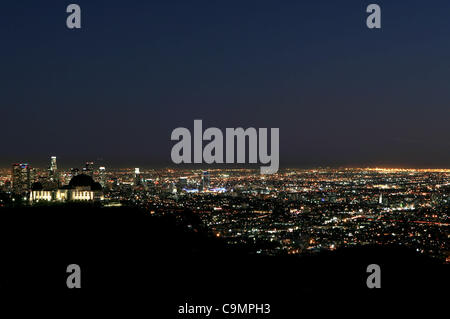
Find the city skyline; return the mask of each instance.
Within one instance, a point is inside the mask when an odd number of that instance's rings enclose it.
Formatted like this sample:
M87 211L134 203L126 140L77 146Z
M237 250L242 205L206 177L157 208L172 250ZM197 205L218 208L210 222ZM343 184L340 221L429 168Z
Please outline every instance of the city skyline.
M283 169L275 174L263 175L256 169L229 168L204 170L183 168L167 169L145 169L137 168L119 169L100 167L88 160L81 169L61 169L57 157L51 155L47 169L36 169L26 164L13 164L12 170L0 170L0 207L9 207L66 205L86 203L100 207L135 207L150 215L188 217L191 211L195 213L209 234L222 239L231 247L243 244L256 254L275 255L309 255L338 249L371 245L388 246L392 245L405 246L444 263L450 262L447 229L450 225L448 212L450 181L450 169L325 168L307 169Z
M223 163L219 164L215 163L210 164L202 163L197 164L193 163L184 163L176 164L171 162L155 164L133 165L114 165L109 161L102 158L94 160L90 159L86 159L79 161L71 159L62 159L58 156L52 155L37 161L32 160L20 161L15 161L3 166L0 165L0 170L10 169L13 165L27 165L37 169L52 170L56 169L56 159L58 163L59 170L65 170L82 167L88 164L95 166L96 169L108 167L114 169L134 169L137 167L144 169L176 169L185 170L189 169L193 170L240 169L244 170L249 169L258 169L258 164L252 163ZM289 165L280 166L280 170L299 169L320 169L324 168L335 169L370 169L415 170L450 170L450 166L442 166L438 167L428 166L396 165L381 164L353 165L322 165L316 164L314 165L305 165L301 166ZM135 163L142 163L142 160Z

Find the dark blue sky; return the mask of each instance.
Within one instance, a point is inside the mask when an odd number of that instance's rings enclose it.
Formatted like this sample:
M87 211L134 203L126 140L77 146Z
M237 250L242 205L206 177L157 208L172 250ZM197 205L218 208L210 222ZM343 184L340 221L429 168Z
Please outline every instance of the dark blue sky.
M210 1L99 1L95 0L51 1L3 1L0 15L0 101L2 141L0 165L24 161L40 166L47 162L50 155L56 155L63 166L71 166L83 161L101 158L110 166L149 166L170 162L171 130L180 126L192 128L194 119L203 119L204 127L280 127L280 160L282 166L367 165L438 167L450 167L450 108L450 1L334 1ZM82 8L82 30L66 29L66 5L77 2ZM365 9L369 3L378 3L382 8L382 30L368 30Z

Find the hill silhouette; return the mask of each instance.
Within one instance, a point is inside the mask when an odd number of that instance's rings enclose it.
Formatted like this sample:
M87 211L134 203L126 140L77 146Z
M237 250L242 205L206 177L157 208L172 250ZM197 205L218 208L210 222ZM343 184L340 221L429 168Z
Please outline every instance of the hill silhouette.
M284 256L277 257L253 255L245 248L233 249L208 233L196 215L188 211L182 214L159 217L138 209L124 207L104 208L93 205L67 204L59 205L25 207L0 210L0 233L2 256L0 286L12 295L36 294L71 300L78 298L92 300L100 295L110 300L122 300L126 298L133 300L151 300L157 307L172 309L178 304L184 304L186 300L215 303L232 302L270 302L278 307L278 311L287 311L301 300L311 306L322 300L338 300L355 297L360 299L403 296L413 297L435 295L439 296L449 285L448 266L436 264L434 260L418 255L414 251L397 247L364 247L339 250L306 257ZM366 266L373 263L378 264L382 267L382 293L366 288ZM82 290L69 290L66 286L66 266L74 263L80 265L82 272Z

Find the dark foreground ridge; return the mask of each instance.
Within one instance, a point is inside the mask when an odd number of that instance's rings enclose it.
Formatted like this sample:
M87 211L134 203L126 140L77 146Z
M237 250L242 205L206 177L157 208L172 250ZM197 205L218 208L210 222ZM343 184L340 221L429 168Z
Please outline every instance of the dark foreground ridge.
M158 217L134 208L104 208L87 205L62 205L0 209L0 229L2 257L0 287L11 296L25 296L58 298L65 302L79 301L120 300L122 305L125 300L143 301L145 305L155 307L167 313L175 314L177 305L189 302L202 304L232 302L255 303L270 303L279 311L289 311L300 303L305 307L326 301L338 300L345 302L381 298L386 301L401 296L405 298L442 297L450 283L447 265L438 264L434 260L418 255L413 251L396 247L365 247L322 253L313 257L274 257L249 254L245 248L236 249L228 247L219 239L209 235L194 215L188 212L182 217L170 216ZM382 289L369 290L366 285L366 266L374 263L380 265L382 270ZM66 269L69 264L79 264L82 272L82 289L68 289L66 285Z

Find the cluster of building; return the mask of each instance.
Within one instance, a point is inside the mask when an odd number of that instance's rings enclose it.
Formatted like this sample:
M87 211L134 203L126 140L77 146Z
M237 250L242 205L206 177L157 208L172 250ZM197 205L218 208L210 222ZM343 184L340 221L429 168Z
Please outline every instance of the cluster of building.
M62 170L57 167L56 158L52 157L48 169L42 170L33 169L27 164L14 164L11 172L0 171L0 190L8 194L22 194L29 204L58 201L96 201L106 205L131 205L143 208L154 214L174 214L180 217L187 209L195 212L213 235L221 237L231 245L243 245L253 248L255 253L270 254L307 254L344 247L375 244L380 245L401 245L413 248L419 252L446 261L450 261L450 170L386 169L313 169L309 170L287 169L272 175L260 175L256 169L211 169L207 171L187 169L143 169L135 168L115 169L95 168L93 162L88 162L81 170L73 169Z
M32 167L28 163L14 164L12 166L11 179L3 185L14 197L24 203L28 203L33 204L41 202L57 202L80 201L101 201L104 199L103 192L104 175L105 167L100 167L96 175L98 181L94 181L94 173L93 162L87 162L85 166L81 171L78 169L71 169L70 172L63 172L58 169L56 156L51 157L50 165L47 170L40 170Z
M187 209L196 212L203 222L214 235L222 238L231 245L241 245L254 248L255 253L270 254L312 254L324 250L334 250L339 248L366 245L397 245L410 247L423 254L445 261L450 261L450 170L380 169L340 169L284 170L274 175L261 175L255 170L225 170L217 169L206 172L197 170L150 170L145 172L143 181L149 186L146 190L131 189L127 194L122 193L122 199L129 198L132 204L141 206L152 212L166 214L182 214Z

